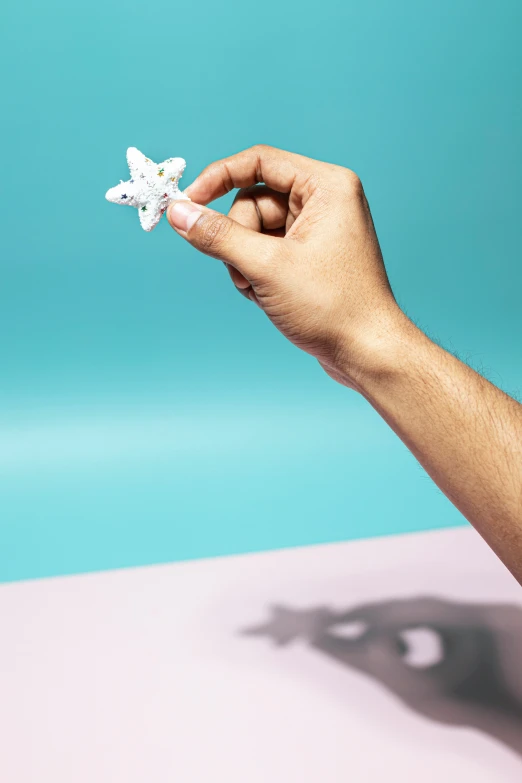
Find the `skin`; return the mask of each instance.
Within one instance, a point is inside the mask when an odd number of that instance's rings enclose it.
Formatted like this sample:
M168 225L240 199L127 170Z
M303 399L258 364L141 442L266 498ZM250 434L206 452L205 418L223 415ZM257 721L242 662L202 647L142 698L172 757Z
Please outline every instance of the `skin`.
M407 318L396 302L389 283L367 200L358 176L350 170L266 146L257 146L208 166L186 191L192 201L171 204L167 215L172 228L197 249L224 262L238 291L256 303L274 324L294 345L315 357L327 373L338 382L362 394L413 453L434 481L484 538L522 585L522 406L432 341ZM227 217L204 206L235 188L240 189Z

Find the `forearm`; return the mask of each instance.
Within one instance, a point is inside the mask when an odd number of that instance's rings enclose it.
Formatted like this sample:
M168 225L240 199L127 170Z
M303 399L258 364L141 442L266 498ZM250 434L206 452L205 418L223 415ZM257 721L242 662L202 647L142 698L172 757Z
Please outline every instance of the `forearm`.
M451 355L433 343L405 317L400 317L399 324L381 344L375 361L367 361L358 376L358 389L387 422L413 453L439 487L482 535L522 584L522 406Z
M522 583L522 407L430 341L398 309L389 284L371 214L360 179L350 170L261 145L209 165L186 191L191 200L172 203L167 216L177 233L201 251L225 262L236 287L263 310L277 328L298 347L317 358L326 371L337 380L361 392L394 429L449 498L476 527ZM204 206L236 187L241 188L227 217Z

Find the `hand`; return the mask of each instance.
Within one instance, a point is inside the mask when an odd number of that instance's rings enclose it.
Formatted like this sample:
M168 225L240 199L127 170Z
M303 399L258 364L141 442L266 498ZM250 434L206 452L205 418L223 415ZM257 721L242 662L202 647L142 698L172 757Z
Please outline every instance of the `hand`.
M347 169L267 147L256 147L209 166L186 191L193 202L175 202L168 209L168 220L175 230L196 248L225 262L236 287L260 306L278 329L293 343L316 358L332 378L360 392L396 432L442 490L490 544L522 584L522 459L522 406L431 341L401 312L391 291L366 198L357 175ZM227 218L203 206L236 187L241 188Z
M297 346L315 357L333 378L356 388L359 369L369 361L372 348L379 345L400 320L401 314L391 291L367 201L360 180L351 170L265 146L258 146L210 165L186 191L193 202L176 202L169 207L168 218L173 228L199 250L225 262L236 288L260 307L280 331ZM202 206L234 189L240 188L228 217Z

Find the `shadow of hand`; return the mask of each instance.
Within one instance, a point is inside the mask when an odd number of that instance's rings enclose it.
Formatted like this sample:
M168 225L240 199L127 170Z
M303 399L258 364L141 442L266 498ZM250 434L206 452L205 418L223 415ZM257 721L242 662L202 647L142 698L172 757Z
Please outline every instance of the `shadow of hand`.
M504 605L460 604L433 598L416 598L363 605L344 613L337 613L324 608L297 611L275 606L271 622L245 632L249 635L269 634L277 645L287 644L297 637L305 638L312 647L333 658L341 664L360 671L381 683L411 708L431 719L449 724L471 726L486 732L522 754L522 610L516 606Z

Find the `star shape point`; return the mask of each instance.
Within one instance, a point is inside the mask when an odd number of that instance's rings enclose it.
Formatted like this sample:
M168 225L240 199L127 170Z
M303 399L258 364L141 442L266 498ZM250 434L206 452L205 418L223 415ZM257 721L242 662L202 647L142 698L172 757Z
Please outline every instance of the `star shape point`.
M186 165L185 160L181 158L170 158L159 164L155 164L151 159L147 158L136 147L130 147L127 151L127 160L131 176L129 180L109 189L106 194L106 199L113 203L129 205L135 207L138 211L141 226L146 231L151 232L158 223L166 209L174 200L190 200L179 188L178 184Z
M293 609L279 605L271 606L272 616L266 623L242 630L242 636L265 636L271 639L276 646L285 646L297 639L312 641L319 637L327 630L334 620L334 614L326 607L318 607L314 609Z

